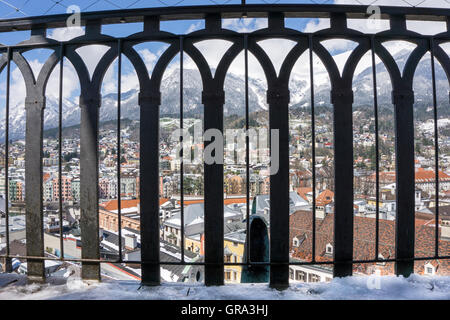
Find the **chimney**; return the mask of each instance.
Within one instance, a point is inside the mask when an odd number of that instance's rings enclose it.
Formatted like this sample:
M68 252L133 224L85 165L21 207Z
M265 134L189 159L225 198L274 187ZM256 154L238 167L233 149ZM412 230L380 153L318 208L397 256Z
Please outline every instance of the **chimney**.
M125 249L129 250L133 250L137 248L137 239L136 235L131 234L127 234L124 236L125 240Z
M441 226L441 238L446 239L450 239L450 223L442 222L440 226Z

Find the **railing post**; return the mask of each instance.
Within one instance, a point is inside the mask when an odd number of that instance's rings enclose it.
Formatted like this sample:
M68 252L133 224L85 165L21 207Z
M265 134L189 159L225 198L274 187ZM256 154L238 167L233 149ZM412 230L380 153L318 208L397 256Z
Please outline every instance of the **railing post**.
M334 210L334 260L335 262L333 272L334 277L342 277L352 275L352 265L351 261L353 256L353 155L353 139L352 116L353 92L350 88L334 88L331 92L331 103L333 104L334 124L334 170L335 180L334 201L335 205Z
M215 154L212 155L220 162L209 164L206 161L206 153L204 156L204 211L205 257L205 285L224 285L224 237L224 206L223 183L223 158L218 160L217 152L221 152L223 156L223 140L219 146L217 141L210 139L213 141L204 141L205 152L212 143L216 144ZM217 129L221 132L223 138L223 106L225 101L224 92L220 90L215 91L203 91L202 96L202 102L204 105L204 131Z
M81 230L82 254L82 259L100 259L99 238L98 196L98 132L99 110L101 103L101 98L99 94L93 94L87 93L80 96L81 119L80 142L80 207L81 211L80 226ZM81 275L83 280L100 280L100 263L96 262L83 262Z
M43 124L43 112L45 105L45 97L37 95L31 96L27 96L25 101L26 115L26 140L25 163L25 191L26 213L26 244L27 256L44 257L43 218L42 185ZM45 277L44 266L44 261L27 259L27 272L30 280L42 281Z
M289 179L289 109L290 93L286 84L283 86L270 88L267 92L267 102L269 106L269 115L271 162L270 189L270 262L275 264L270 266L270 286L275 288L282 289L289 286ZM272 141L272 133L278 130L278 141ZM275 160L274 147L278 149L278 159Z
M392 93L392 101L394 105L395 119L395 132L396 136L395 141L396 163L396 199L397 203L396 236L396 258L403 261L396 261L395 270L396 274L408 277L414 270L414 260L404 260L414 258L415 228L415 200L414 196L415 186L414 155L414 129L413 114L414 92L410 89L406 89L394 90Z
M140 211L141 252L141 261L150 262L141 264L141 275L142 283L146 285L160 285L160 234L159 209L159 117L161 98L160 92L142 92L139 94L140 116Z
M5 173L4 193L5 205L4 213L5 215L5 231L6 251L6 255L10 255L10 241L9 218L9 127L10 93L11 67L11 48L8 48L6 54L7 60L6 73L6 85L5 126L5 167L4 165ZM3 272L12 272L12 259L9 257L2 259Z
M1 261L2 267L1 272L6 273L11 273L13 271L12 268L12 259L10 258L2 258L0 261Z

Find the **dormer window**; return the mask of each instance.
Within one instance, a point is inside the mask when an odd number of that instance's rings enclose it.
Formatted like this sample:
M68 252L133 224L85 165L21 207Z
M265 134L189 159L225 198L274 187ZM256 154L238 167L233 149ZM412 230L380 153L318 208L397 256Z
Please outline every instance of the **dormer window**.
M427 265L426 263L424 267L425 271L425 274L428 275L434 275L435 273L435 268L431 263L427 263Z
M293 240L293 246L295 247L299 247L299 241L297 237L294 237Z
M330 254L329 255L333 254L333 247L329 242L326 246L326 254Z

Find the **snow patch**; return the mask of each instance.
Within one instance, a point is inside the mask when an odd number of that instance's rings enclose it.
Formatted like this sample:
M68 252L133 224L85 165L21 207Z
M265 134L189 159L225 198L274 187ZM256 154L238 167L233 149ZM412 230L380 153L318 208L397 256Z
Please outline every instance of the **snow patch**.
M80 299L126 299L149 300L182 299L189 300L218 299L225 300L229 299L244 300L252 299L261 300L273 299L296 300L331 299L349 299L366 300L393 299L397 300L406 299L450 299L450 277L433 277L413 275L408 278L389 276L356 276L344 278L335 278L329 283L299 283L293 284L287 289L283 291L272 289L266 284L244 284L228 285L217 287L206 287L202 285L182 283L164 283L158 287L140 287L140 283L133 281L107 281L100 283L87 283L77 279L69 279L66 284L60 285L38 284L20 285L10 285L0 289L0 299L61 299L65 300Z

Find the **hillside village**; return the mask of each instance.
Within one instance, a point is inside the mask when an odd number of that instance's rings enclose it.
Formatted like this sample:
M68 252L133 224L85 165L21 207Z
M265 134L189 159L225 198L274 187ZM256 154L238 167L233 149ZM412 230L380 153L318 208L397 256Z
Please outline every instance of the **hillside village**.
M333 212L334 198L332 122L328 121L331 114L329 109L320 109L316 117L315 147L316 157L313 165L312 156L310 109L302 107L291 114L290 122L290 249L292 261L311 261L311 242L313 205L316 216L316 261L331 261L333 253ZM121 150L118 158L116 124L110 121L101 125L99 141L99 215L102 258L112 261L118 257L118 191L121 197L122 251L125 260L136 261L140 260L139 149L138 131L139 121L127 120L121 123ZM161 117L160 166L160 221L161 261L181 261L181 244L184 243L185 261L202 261L204 253L203 167L201 158L191 158L203 150L202 141L190 141L191 159L183 164L183 204L180 195L180 160L177 156L177 142L170 139L170 133L180 125L177 118ZM63 206L63 222L59 221L58 140L49 133L44 140L43 176L45 236L46 255L56 257L60 255L59 230L62 222L65 257L81 257L81 243L79 226L80 212L79 130L75 127L63 132L61 191ZM246 204L246 163L237 163L234 152L236 147L234 142L225 146L224 185L224 262L243 262L246 237L246 212L261 216L266 222L270 233L269 217L270 213L270 183L268 165L268 149L260 148L258 153L266 156L249 163L250 203ZM354 112L354 164L354 259L367 260L374 259L376 202L375 148L374 119L369 108L358 107ZM416 188L415 200L416 222L416 256L432 256L434 251L435 213L435 179L432 119L416 121L416 170L415 174ZM395 157L392 113L386 111L381 114L379 138L380 153L379 164L380 175L379 214L380 242L379 259L390 259L395 253ZM11 251L21 256L25 249L24 183L24 140L14 140L9 145L8 179ZM442 133L439 137L440 152L439 157L439 250L442 255L450 254L450 153L449 118L440 118L438 124ZM291 281L310 282L329 281L332 277L332 269L326 265L308 266L291 265L290 270ZM174 265L161 265L161 276L164 281L198 282L203 280L203 267L192 265L185 268ZM140 280L140 268L138 264L122 264L106 263L102 265L102 275L115 279ZM450 274L450 267L445 260L440 262L424 260L415 262L419 274ZM393 273L393 265L389 263L354 264L354 274ZM78 264L47 261L48 274L72 274L77 272ZM227 266L224 271L227 284L241 282L241 266ZM267 116L260 111L252 115L254 128L267 128ZM5 194L4 145L0 155L0 194ZM224 120L227 127L234 130L241 119L234 116ZM201 118L188 118L183 121L189 129L201 124ZM14 266L16 272L26 273L26 262L16 259ZM5 251L5 225L2 217L0 250ZM121 167L121 186L117 185L117 160ZM313 170L315 170L316 199L313 199ZM184 235L181 234L181 215L184 211ZM249 153L257 151L254 145Z

